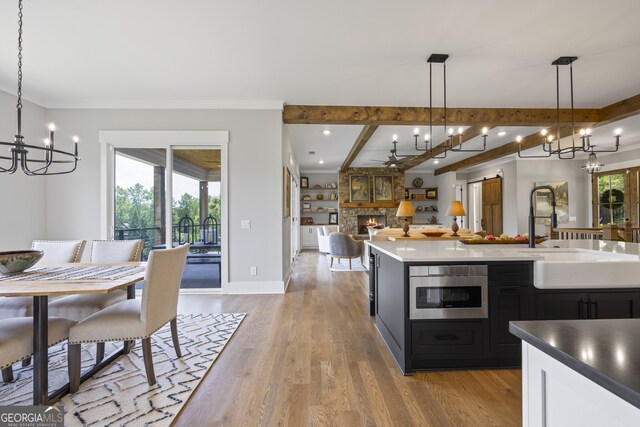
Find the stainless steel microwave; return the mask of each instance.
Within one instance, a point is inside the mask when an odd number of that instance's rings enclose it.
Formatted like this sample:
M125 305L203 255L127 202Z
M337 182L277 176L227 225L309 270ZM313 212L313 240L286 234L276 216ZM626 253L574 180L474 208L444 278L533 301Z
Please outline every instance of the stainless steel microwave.
M453 265L451 266L410 266L410 280L409 284L410 296L410 319L438 319L471 318L488 318L488 278L486 265Z

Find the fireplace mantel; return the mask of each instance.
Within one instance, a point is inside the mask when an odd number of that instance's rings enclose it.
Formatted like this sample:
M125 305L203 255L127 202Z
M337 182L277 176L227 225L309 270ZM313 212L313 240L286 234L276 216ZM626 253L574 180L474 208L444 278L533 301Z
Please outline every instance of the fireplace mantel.
M345 208L391 208L398 207L399 202L344 202L340 204L340 207Z

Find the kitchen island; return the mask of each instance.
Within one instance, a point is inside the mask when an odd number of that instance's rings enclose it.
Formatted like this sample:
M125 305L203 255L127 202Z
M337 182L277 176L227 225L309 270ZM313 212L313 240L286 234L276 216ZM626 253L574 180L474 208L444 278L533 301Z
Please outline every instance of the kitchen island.
M429 370L500 367L516 367L521 365L521 341L509 332L509 320L534 320L628 318L640 318L640 246L636 244L592 241L549 241L537 248L530 249L524 245L465 245L459 242L437 241L433 242L404 240L399 242L381 241L368 242L370 250L370 292L376 327L403 373L410 374L415 370Z

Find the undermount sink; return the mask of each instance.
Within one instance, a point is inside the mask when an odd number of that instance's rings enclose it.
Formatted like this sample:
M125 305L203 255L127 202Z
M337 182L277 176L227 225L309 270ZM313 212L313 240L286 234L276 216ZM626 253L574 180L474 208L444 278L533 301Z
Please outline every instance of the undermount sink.
M623 254L581 249L574 249L533 248L517 251L523 254L529 255L535 260L534 267L534 284L537 288L544 289L590 288L615 288L640 287L640 257L636 255Z

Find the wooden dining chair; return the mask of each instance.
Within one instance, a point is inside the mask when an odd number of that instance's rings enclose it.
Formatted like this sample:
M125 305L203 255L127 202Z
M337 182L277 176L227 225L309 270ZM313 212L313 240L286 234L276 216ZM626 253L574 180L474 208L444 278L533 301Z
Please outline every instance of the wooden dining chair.
M79 387L80 378L81 344L117 341L127 341L141 339L146 373L149 385L154 385L156 382L152 359L151 336L166 324L170 322L173 344L177 357L181 357L177 328L177 308L180 285L190 244L186 244L173 249L153 250L149 256L141 299L125 300L93 314L77 323L69 331L68 362L71 393L77 391Z
M35 266L36 268L51 265L66 263L74 263L79 262L82 256L86 242L85 240L68 240L64 241L34 240L32 246L32 250L41 250L45 253ZM32 307L33 301L33 297L0 297L0 319L19 317L32 316L33 312ZM51 301L56 298L53 297L49 299Z
M50 315L79 321L107 307L127 299L127 290L117 290L104 294L82 294L66 296L49 303L48 308ZM94 263L111 263L140 261L143 244L143 240L130 240L114 241L94 240L92 243L90 261ZM96 364L104 358L104 343L98 343L96 353Z
M0 368L2 371L2 380L5 382L13 381L13 364L30 358L33 353L33 319L29 317L19 317L0 320ZM69 330L76 322L68 319L49 317L48 322L48 345L52 346L67 339Z

